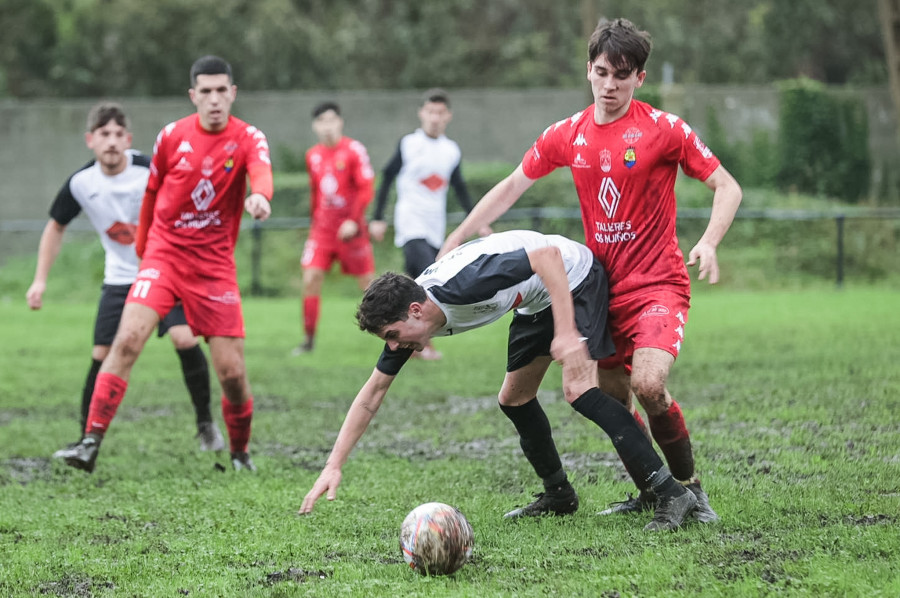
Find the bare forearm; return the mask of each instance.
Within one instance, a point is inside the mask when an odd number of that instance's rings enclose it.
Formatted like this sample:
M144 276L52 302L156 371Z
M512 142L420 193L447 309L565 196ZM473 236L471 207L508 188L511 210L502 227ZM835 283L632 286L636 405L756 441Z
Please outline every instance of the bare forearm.
M332 450L326 462L326 468L342 468L354 448L374 417L382 402L390 382L378 384L379 379L388 377L376 371L360 391L354 400L346 416Z

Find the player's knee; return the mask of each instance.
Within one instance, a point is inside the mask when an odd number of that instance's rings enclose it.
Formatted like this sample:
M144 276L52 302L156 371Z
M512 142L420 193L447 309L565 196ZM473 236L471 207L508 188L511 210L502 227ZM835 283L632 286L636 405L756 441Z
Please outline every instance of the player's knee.
M223 392L230 402L238 404L243 403L246 399L248 394L246 380L242 373L224 374L220 373L219 380Z
M643 378L632 379L632 389L639 402L649 414L654 415L664 412L667 408L667 393L664 379L657 377Z

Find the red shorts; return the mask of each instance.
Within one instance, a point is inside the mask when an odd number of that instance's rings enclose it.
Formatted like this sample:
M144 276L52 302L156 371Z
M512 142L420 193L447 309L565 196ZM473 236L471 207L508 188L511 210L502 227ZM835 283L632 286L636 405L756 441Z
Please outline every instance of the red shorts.
M684 329L687 321L690 302L689 296L667 288L656 288L637 294L631 294L610 302L609 311L609 327L616 349L616 355L598 361L598 366L602 369L614 369L620 366L624 366L626 373L630 374L633 355L635 348L657 348L668 352L677 358L684 340Z
M336 259L340 262L342 274L358 276L373 274L375 270L374 255L372 245L367 235L361 233L348 241L343 242L332 236L318 235L313 231L304 246L301 262L302 268L315 268L328 271Z
M197 269L193 263L187 264L156 257L142 260L138 275L129 292L126 303L137 303L154 309L163 319L178 299L182 302L187 322L195 334L206 337L217 336L245 338L240 292L234 273L217 276L215 272L209 272Z

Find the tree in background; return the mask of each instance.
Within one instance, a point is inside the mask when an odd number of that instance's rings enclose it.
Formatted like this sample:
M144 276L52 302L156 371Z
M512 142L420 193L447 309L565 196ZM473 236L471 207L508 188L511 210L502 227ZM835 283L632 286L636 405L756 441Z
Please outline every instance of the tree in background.
M769 83L777 79L807 76L829 84L885 82L887 78L875 0L695 0L691 2L604 0L493 0L481 3L475 0L253 0L0 0L0 19L5 29L0 41L0 94L16 97L59 96L180 96L188 84L182 72L196 56L212 52L229 57L242 90L423 88L435 85L447 87L574 87L582 85L586 55L582 22L601 16L625 16L654 33L655 52L648 66L652 80L660 81L666 61L674 68L676 83Z

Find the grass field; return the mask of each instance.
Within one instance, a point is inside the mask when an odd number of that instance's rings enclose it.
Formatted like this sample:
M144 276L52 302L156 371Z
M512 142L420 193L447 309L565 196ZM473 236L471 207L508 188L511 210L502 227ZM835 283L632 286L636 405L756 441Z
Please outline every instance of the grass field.
M137 364L128 393L106 440L94 475L87 475L49 460L50 453L75 437L80 388L88 365L94 303L57 301L32 314L18 295L0 300L0 447L0 596L345 596L370 598L384 596L899 596L900 588L900 314L897 291L863 288L738 293L698 286L684 349L669 383L691 428L700 473L722 522L658 535L641 531L649 516L599 517L594 514L632 489L602 432L570 409L560 397L558 371L552 369L540 398L553 423L557 444L583 503L575 516L511 523L500 518L506 510L529 501L539 487L495 398L505 363L505 328L502 324L436 342L445 355L443 363L409 362L346 468L337 502L320 501L312 516L294 515L324 462L350 401L373 367L381 342L356 330L353 319L356 297L346 284L328 284L320 340L314 355L288 357L299 336L299 305L295 299L248 299L245 304L248 366L256 400L252 447L259 472L253 476L214 468L226 458L197 451L191 410L171 344L152 339ZM413 506L433 500L455 504L469 517L477 536L473 561L452 577L425 579L405 567L398 546L399 523Z

